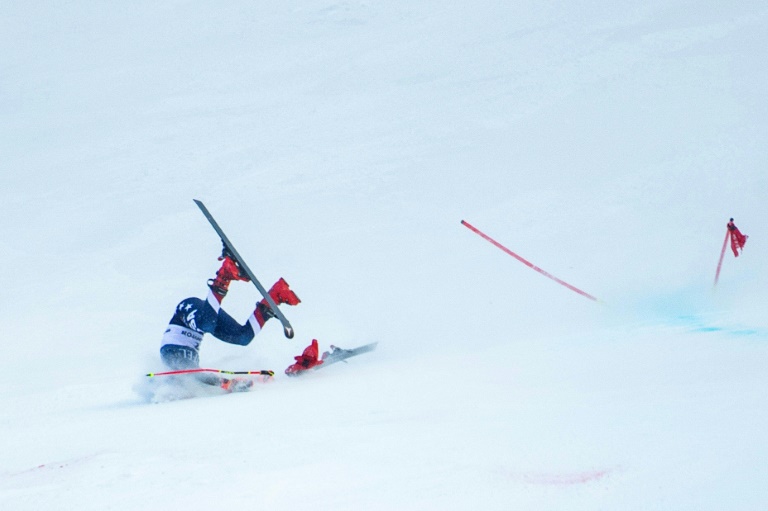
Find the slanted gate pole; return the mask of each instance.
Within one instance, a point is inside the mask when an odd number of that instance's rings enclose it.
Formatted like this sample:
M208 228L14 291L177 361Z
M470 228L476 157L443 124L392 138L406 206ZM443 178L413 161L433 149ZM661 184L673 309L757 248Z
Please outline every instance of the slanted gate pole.
M719 276L720 274L725 252L727 248L728 242L731 235L731 231L727 229L719 260L717 267L714 283L714 287L718 284Z
M537 272L565 287L588 299L599 302L598 298L591 295L552 275L516 254L487 235L465 221L463 219L460 223L506 253Z

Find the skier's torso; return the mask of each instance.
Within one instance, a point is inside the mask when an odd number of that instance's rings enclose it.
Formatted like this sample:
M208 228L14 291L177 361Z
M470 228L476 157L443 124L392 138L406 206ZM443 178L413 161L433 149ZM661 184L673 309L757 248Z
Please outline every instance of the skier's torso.
M204 301L195 297L186 299L179 303L162 338L161 346L170 345L185 346L198 351L206 326L214 320L216 313L209 301Z
M170 345L183 346L198 350L200 344L203 338L203 334L182 326L171 323L163 334L161 346Z

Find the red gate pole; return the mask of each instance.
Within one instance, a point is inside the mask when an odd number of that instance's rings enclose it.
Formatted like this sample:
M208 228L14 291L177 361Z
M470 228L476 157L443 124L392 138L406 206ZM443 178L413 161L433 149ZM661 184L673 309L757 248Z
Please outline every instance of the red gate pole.
M714 286L716 286L718 282L724 257L730 235L731 234L729 230L726 230L726 233L719 260L717 267L714 283Z
M552 275L516 254L493 239L462 219L461 223L465 226L503 251L537 272L549 278L575 292L591 300L598 302L601 300L571 285Z

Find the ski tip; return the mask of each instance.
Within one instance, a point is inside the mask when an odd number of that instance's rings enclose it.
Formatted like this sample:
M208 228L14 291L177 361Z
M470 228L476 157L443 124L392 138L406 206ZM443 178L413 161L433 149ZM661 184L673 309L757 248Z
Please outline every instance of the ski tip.
M292 327L288 326L284 326L284 332L285 336L289 339L292 339L294 336L294 331Z

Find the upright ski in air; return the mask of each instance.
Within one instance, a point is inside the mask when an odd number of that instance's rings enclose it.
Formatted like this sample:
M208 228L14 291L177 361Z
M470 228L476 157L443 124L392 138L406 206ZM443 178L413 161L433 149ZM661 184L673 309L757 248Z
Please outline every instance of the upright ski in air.
M285 336L290 339L294 337L294 330L287 319L278 307L267 291L258 280L242 258L204 204L200 201L195 199L194 201L215 230L229 254L238 264L258 290L264 298L275 316L280 321L283 326Z

